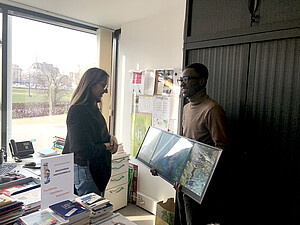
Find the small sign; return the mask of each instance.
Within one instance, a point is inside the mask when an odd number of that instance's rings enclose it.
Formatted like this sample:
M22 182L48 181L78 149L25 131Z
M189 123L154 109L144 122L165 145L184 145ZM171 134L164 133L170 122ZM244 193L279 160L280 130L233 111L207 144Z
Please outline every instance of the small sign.
M41 208L42 210L49 207L49 206L65 200L69 200L74 198L74 160L73 153L67 154L41 159Z

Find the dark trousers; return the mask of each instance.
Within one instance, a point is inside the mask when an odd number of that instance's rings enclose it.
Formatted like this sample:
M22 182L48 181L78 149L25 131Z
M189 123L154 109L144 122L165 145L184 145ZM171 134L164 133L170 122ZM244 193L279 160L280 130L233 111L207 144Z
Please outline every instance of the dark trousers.
M176 192L175 210L174 225L200 225L201 218L199 209L201 205L186 195L185 194Z
M175 208L174 225L203 225L215 223L218 223L222 225L232 225L236 224L235 219L232 215L232 204L233 196L231 172L229 165L230 165L230 159L228 154L222 154L221 160L220 160L205 194L201 204L200 204L185 194L176 192ZM225 161L228 164L224 164Z
M182 193L177 192L176 195L175 208L174 225L203 225L215 223L225 224L222 218L221 218L224 211L218 207L215 203L217 202L212 202L212 204L209 204L204 201L200 204L188 196Z

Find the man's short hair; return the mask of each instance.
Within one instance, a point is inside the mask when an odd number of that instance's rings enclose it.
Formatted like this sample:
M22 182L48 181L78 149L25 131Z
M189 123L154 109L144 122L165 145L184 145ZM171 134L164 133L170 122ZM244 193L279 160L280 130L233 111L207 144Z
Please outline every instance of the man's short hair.
M194 63L189 65L185 68L188 69L186 68L190 68L194 69L197 74L202 78L208 79L208 71L207 67L203 64L199 63Z

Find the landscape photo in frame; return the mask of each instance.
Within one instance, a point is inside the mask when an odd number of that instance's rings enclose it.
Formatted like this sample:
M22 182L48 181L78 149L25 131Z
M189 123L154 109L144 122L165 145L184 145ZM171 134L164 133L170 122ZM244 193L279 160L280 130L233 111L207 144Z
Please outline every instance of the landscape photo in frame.
M154 167L157 171L159 176L168 182L173 185L175 182L179 182L182 186L182 191L199 203L201 203L221 154L222 150L172 133L150 126L138 151L136 158L150 168Z
M178 181L181 175L184 168L189 155L190 150L194 145L186 139L179 136L171 135L167 132L163 132L150 161L150 165L156 168L159 174L160 174L167 180L171 183Z

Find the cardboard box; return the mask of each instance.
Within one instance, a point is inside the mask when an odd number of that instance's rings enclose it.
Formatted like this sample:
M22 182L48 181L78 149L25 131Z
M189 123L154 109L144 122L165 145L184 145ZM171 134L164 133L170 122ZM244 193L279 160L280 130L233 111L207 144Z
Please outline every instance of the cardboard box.
M173 225L174 223L174 219L175 205L174 198L169 198L165 203L162 201L158 202L157 205L156 214L155 225Z

